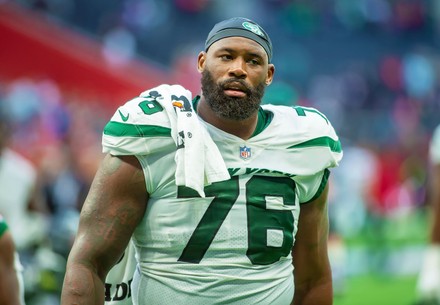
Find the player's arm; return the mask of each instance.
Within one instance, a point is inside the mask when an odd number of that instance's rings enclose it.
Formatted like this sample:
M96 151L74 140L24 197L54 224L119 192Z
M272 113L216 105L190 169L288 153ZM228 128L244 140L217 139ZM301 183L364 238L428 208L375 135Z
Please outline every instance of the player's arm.
M327 207L328 183L324 190L318 198L313 201L301 206L298 228L295 244L292 251L294 268L295 294L291 305L328 305L332 304L333 295L332 288L332 278L330 265L328 255L327 244L329 225Z
M15 246L13 241L12 236L8 230L0 238L0 304L9 305L20 305L20 296L19 283L14 263L15 261Z
M103 160L98 170L82 209L78 231L68 259L61 299L61 305L104 305L104 280L109 270L118 260L126 248L134 230L144 215L148 198L142 169L136 157L132 156L116 157L109 154Z

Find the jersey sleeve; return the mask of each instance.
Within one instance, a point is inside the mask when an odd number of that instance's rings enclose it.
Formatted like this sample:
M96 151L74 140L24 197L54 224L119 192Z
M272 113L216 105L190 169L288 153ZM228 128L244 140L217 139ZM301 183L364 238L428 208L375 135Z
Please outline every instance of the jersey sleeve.
M330 169L325 169L313 175L309 176L298 176L294 178L298 191L298 195L300 204L308 203L318 198L322 193L328 182L330 174Z
M280 125L276 129L277 133L270 136L276 139L271 142L285 150L285 162L283 163L283 171L298 176L314 176L329 168L337 167L343 156L342 146L339 138L329 120L320 112L313 108L301 107L273 106L271 108L265 107L276 114L274 116L280 118L273 123Z
M435 164L440 164L440 124L435 130L432 137L430 148L430 157L431 161Z
M290 128L295 131L288 148L290 155L291 164L294 168L296 175L294 179L297 185L299 198L300 203L307 203L319 197L327 184L330 174L330 169L338 166L343 156L342 146L339 138L329 119L323 114L314 108L304 107L291 107L291 115L292 121Z
M166 111L158 100L158 95L154 94L150 95L143 93L142 95L131 100L119 107L106 125L103 131L102 144L104 153L110 153L114 155L144 155L159 151L165 146L172 144L171 129L170 121Z
M314 108L306 107L293 107L294 111L296 112L298 125L294 126L298 131L299 136L290 147L292 149L302 150L304 159L302 163L303 163L310 167L312 174L314 170L317 172L327 168L337 167L343 156L342 146L339 138L329 119L319 111Z

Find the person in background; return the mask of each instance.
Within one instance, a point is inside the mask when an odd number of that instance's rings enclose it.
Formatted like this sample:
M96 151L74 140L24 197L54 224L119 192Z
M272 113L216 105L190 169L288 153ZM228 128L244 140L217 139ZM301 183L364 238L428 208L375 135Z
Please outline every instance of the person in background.
M420 305L440 305L440 124L435 130L432 137L430 145L430 159L432 167L431 183L429 188L430 192L431 215L430 238L418 279L417 286L417 291L419 300L417 304Z
M12 236L9 230L6 221L0 213L0 304L5 305L24 305L24 296L23 281L21 271L21 266Z
M86 304L104 304L105 277L132 240L136 250L137 267L132 284L132 298L135 305L189 304L332 305L332 278L327 249L329 227L327 201L330 168L338 166L342 156L341 142L327 117L314 108L261 105L265 87L271 85L275 70L272 60L272 43L267 33L255 21L238 17L218 22L209 33L203 51L198 54L198 70L201 74L202 93L193 99L191 93L180 85L162 85L146 91L119 108L103 130L103 150L107 154L98 170L82 209L76 238L68 259L61 298L61 305Z
M7 112L2 108L0 103L0 213L7 219L9 228L17 248L18 252L25 251L32 247L45 238L47 223L46 219L47 209L44 202L39 195L37 176L37 171L34 165L28 160L12 148L9 141L12 133L12 128L9 121Z

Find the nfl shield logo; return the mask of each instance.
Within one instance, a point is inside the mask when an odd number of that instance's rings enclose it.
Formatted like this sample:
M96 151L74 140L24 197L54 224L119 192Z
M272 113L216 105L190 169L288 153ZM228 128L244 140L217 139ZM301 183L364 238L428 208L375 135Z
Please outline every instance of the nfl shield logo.
M245 160L249 159L251 156L251 148L244 146L242 147L240 147L240 157Z

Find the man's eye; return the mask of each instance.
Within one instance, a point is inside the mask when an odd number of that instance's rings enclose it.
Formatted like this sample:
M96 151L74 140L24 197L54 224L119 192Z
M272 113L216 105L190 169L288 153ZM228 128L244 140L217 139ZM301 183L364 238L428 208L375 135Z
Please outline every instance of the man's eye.
M255 59L250 59L248 62L253 65L259 65L260 61L259 63L259 60Z
M232 56L230 55L222 55L219 57L223 60L228 60L232 59Z

